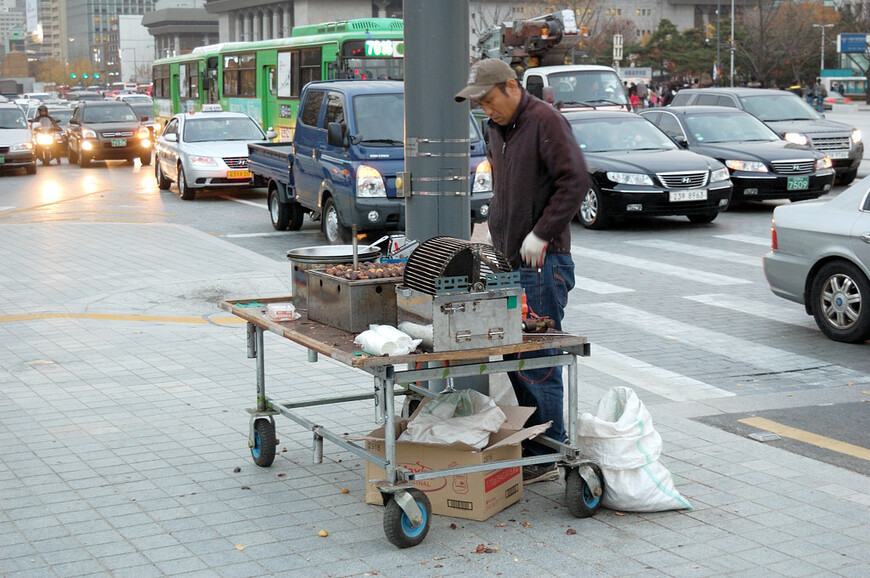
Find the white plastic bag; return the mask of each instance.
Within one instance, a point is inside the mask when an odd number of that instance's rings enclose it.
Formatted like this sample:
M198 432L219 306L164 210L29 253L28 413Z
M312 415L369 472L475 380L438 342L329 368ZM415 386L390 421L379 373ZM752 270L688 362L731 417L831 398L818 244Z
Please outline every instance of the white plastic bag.
M370 328L356 336L354 343L358 345L367 353L378 355L407 355L416 349L422 340L412 338L396 328L388 325L378 325L372 324Z
M654 428L651 415L632 389L627 387L613 387L599 401L595 414L583 413L578 419L578 444L584 456L597 463L601 468L605 483L602 505L615 510L649 512L679 509L691 509L689 502L682 497L675 487L670 473L660 460L662 440Z
M497 406L492 398L473 390L460 390L437 396L423 405L415 418L408 422L406 429L397 439L404 441L439 444L464 443L477 449L483 449L488 445L490 434L498 431L506 419L504 412Z

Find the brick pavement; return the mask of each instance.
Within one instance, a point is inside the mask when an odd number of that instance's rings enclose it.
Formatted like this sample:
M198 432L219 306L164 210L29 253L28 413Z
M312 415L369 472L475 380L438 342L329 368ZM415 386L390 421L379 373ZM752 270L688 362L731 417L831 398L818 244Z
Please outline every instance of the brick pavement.
M740 398L674 404L652 396L647 403L664 440L664 459L675 475L678 489L694 505L694 510L635 515L602 510L592 519L574 520L564 507L562 482L527 487L523 500L483 523L435 516L428 538L417 548L396 550L382 533L382 508L364 504L364 470L360 458L326 444L323 465L311 464L310 433L283 418L278 419L279 455L271 468L256 468L247 449L248 408L254 403L254 364L246 358L244 328L215 307L220 299L288 295L290 267L187 228L171 225L53 223L0 226L0 501L0 576L349 576L353 575L656 576L870 576L870 486L866 477L706 426L690 418L720 411L737 411L750 401ZM266 358L270 395L327 396L371 387L370 377L328 360L308 364L305 350L267 333ZM341 409L311 409L312 420L362 434L373 427L371 404L358 403ZM607 377L582 369L581 403L586 408L608 388ZM852 400L861 393L834 387L824 392L828 400ZM493 554L471 554L480 542L497 549Z

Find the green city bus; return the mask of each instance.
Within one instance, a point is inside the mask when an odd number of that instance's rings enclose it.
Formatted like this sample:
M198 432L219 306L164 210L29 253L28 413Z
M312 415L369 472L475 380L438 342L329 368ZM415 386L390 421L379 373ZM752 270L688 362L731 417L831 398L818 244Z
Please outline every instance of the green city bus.
M244 112L256 119L264 129L273 128L280 141L291 141L296 122L299 96L304 85L310 81L341 78L378 78L404 80L403 20L393 18L367 18L296 27L290 37L254 42L231 42L198 47L188 54L155 60L153 64L153 92L156 122L162 127L171 116L180 112L198 111L205 103L219 103L223 110Z

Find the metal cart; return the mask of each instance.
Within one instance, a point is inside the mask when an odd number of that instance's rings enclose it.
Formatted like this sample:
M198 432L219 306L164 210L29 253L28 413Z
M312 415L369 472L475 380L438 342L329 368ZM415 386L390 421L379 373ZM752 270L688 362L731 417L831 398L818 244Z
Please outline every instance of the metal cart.
M256 358L257 406L250 411L249 445L254 462L263 468L271 465L276 453L275 415L283 415L313 432L313 463L322 463L324 438L383 468L387 477L375 483L385 502L384 531L389 541L400 548L415 546L424 539L430 526L431 509L428 497L413 486L413 481L556 461L566 470L566 504L575 517L589 517L597 511L603 491L603 479L598 466L582 458L574 442L576 435L578 378L577 356L589 356L589 345L584 337L557 332L524 334L522 343L497 347L395 356L360 355L353 334L307 319L306 315L292 322L274 322L266 315L266 306L272 302L288 302L290 297L221 301L221 308L246 321L248 358ZM568 366L568 444L541 435L534 439L555 449L555 454L506 460L480 465L413 473L396 466L395 413L395 395L433 396L432 392L415 384L426 381L516 371L520 369L559 367ZM279 402L266 395L263 332L267 330L307 348L309 361L314 362L323 355L372 375L375 389L367 393L299 402ZM303 417L293 411L302 408L364 400L374 400L377 421L385 423L385 456L381 457L369 451L365 447ZM558 355L518 360L480 362L493 356L536 351L556 348ZM437 362L439 367L433 368L429 362Z

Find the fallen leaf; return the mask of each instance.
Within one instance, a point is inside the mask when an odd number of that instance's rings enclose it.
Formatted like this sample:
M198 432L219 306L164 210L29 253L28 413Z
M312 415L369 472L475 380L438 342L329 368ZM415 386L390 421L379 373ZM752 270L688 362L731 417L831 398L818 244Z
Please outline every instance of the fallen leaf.
M236 545L235 548L236 549L240 551L244 550L247 547L243 545L238 544L240 545Z
M288 451L286 447L283 447L281 451L283 453Z
M349 489L347 488L342 488L340 493L347 494L349 493Z
M437 564L433 567L436 568L442 568L443 566L439 564Z
M615 511L614 514L618 516L625 516L625 514L621 512Z
M503 522L501 523L499 523L495 524L495 527L506 527L507 525L507 523Z
M788 397L792 397L793 395L794 394L789 394L791 393L785 395Z
M233 471L235 472L233 473L237 473L241 472L241 468L239 467L235 467Z
M527 521L523 521L521 525L525 527L530 527L531 525L531 523Z
M248 490L252 489L249 487L250 486L245 485L241 486L241 489L244 490Z
M455 523L451 523L449 526L449 529L454 530L458 529Z
M566 530L566 534L569 535L576 535L577 533L576 529L570 528Z
M279 478L286 477L286 473L279 473L278 476Z
M321 537L326 537L328 536L328 532L325 530L321 530L318 532L318 536Z

